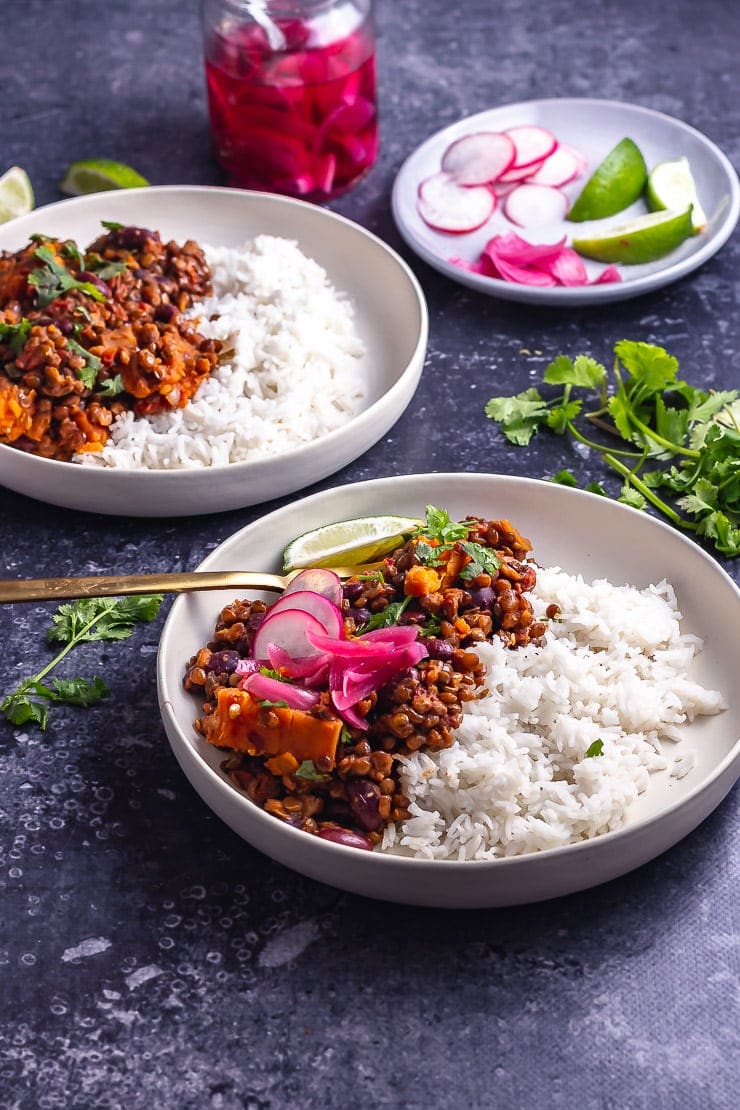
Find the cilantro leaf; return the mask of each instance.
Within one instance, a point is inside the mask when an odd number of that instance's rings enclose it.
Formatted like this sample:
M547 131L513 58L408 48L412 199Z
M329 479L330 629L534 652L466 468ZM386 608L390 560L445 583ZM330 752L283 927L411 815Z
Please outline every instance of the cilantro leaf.
M16 324L0 322L0 341L7 341L13 356L17 357L23 349L27 340L33 323L25 316Z
M96 676L91 682L83 678L62 679L56 678L52 679L53 695L50 700L80 707L90 707L110 695L110 690L100 677Z
M113 378L105 379L97 383L95 388L97 393L101 396L106 397L116 396L125 391L123 380L120 374L116 374Z
M592 358L581 355L572 360L568 356L561 355L551 362L544 372L543 381L548 384L568 384L574 386L594 389L599 388L606 377L607 372L605 367Z
M631 507L640 510L644 509L647 504L646 497L626 481L622 487L618 501Z
M125 226L123 223L117 221L109 220L102 220L101 225L107 229L115 231L121 229Z
M547 480L555 484L560 484L565 486L577 488L578 484L577 480L571 471L566 469L562 469L552 476Z
M470 525L463 522L455 522L451 520L448 512L430 504L425 507L426 524L416 530L431 540L437 540L440 544L448 545L466 537L470 529Z
M401 601L391 602L383 610L372 614L368 620L362 627L363 632L370 631L375 629L389 627L398 623L402 614L410 602L412 597L408 596Z
M602 739L598 739L593 741L586 751L585 756L588 757L594 757L603 755L603 751L604 745Z
M95 384L97 373L101 370L103 365L100 359L87 350L71 338L67 338L67 347L75 354L84 360L84 364L77 372L78 376L83 382L87 388L92 389Z
M42 246L35 251L34 256L45 265L30 272L28 279L29 283L37 288L37 307L45 307L59 297L72 290L80 290L99 302L106 299L93 283L79 281L62 265L58 261L53 252L48 246Z
M582 410L583 404L582 400L574 400L562 404L550 410L547 416L547 426L557 434L565 434L568 424L574 420Z
M527 445L542 423L547 421L549 407L536 388L530 388L512 397L495 397L488 400L484 411L488 417L500 423L503 434L512 443L522 446Z
M330 776L317 771L312 760L304 760L294 772L294 776L313 781L322 782L328 780Z
M501 565L501 560L492 549L473 542L461 542L460 547L471 561L463 566L460 571L460 578L467 583L482 573L487 573L493 577L496 576Z

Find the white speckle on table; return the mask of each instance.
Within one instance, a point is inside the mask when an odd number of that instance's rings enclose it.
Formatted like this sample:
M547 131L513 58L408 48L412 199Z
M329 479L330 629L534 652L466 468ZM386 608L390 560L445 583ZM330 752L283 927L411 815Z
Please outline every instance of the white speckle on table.
M259 965L263 967L274 968L280 967L298 958L319 935L319 926L313 921L305 921L285 930L266 944L259 957Z
M125 981L128 988L133 991L146 982L163 974L163 969L156 965L152 964L140 968L125 977Z
M112 942L106 938L102 937L91 937L83 940L76 946L65 949L61 958L62 962L69 962L76 959L83 959L100 953L111 947Z

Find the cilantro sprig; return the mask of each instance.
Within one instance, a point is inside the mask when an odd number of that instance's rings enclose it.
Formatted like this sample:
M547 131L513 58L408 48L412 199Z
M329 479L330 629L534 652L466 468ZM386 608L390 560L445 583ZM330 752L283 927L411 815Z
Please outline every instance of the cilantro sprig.
M37 307L45 307L69 291L78 290L101 302L106 298L95 285L89 282L80 282L58 261L53 252L48 246L41 246L34 253L34 257L45 265L33 270L28 277L28 282L37 289Z
M485 408L486 415L500 424L504 436L515 445L526 446L541 428L570 437L601 454L606 464L623 479L618 500L640 510L652 506L678 527L707 538L723 556L740 556L740 405L738 391L704 391L679 378L679 361L660 346L637 341L622 340L615 345L612 370L583 354L572 359L563 354L550 363L543 376L544 386L562 386L562 392L546 397L535 386L511 397L491 397ZM569 485L576 483L569 471L561 471L553 480ZM588 425L604 438L600 441L585 433ZM604 492L598 483L589 487L592 492Z
M362 627L362 632L388 627L398 624L401 616L411 600L411 596L406 596L403 600L389 603L386 608L378 612L372 614L368 620Z
M162 600L162 594L114 598L85 598L61 605L53 615L51 628L46 632L49 643L64 645L55 657L35 675L22 681L0 704L0 709L8 721L17 726L31 723L43 730L47 727L49 707L57 703L88 708L109 695L110 691L103 680L97 676L91 680L80 677L45 679L75 647L86 642L123 640L130 637L137 623L151 621L157 616Z

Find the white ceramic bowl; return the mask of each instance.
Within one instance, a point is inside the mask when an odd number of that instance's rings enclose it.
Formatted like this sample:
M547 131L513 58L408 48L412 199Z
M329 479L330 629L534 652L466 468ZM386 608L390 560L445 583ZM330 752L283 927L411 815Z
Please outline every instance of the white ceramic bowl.
M235 509L273 499L305 487L340 469L376 443L395 423L412 398L423 368L428 334L428 312L419 283L403 260L378 238L346 218L307 203L274 195L219 188L180 186L114 191L84 196L42 208L0 227L0 249L15 250L26 244L31 233L41 232L87 244L100 233L102 219L155 228L165 237L183 241L187 238L217 246L238 246L259 233L294 239L300 248L325 268L333 285L349 296L355 307L357 327L367 349L362 365L367 390L364 410L340 428L307 445L270 458L197 470L157 471L89 467L31 456L7 445L0 445L0 483L15 491L59 506L110 514L149 517L192 515Z
M586 98L554 98L502 105L470 116L435 133L412 152L399 171L391 194L395 221L406 242L427 263L455 281L486 294L509 300L563 307L619 301L654 291L691 273L714 255L732 234L740 214L740 187L736 173L728 158L706 136L684 122L651 109L630 103ZM468 234L445 234L428 227L417 211L418 183L439 170L441 154L453 140L477 130L502 130L520 124L535 124L549 129L559 141L575 147L589 159L588 172L563 188L571 204L600 161L623 137L631 137L642 150L649 170L660 163L687 156L708 221L705 231L690 238L665 257L649 264L620 266L621 283L571 287L534 287L476 275L448 261L453 255L474 261L492 235L514 231L530 242L550 242L625 223L647 209L642 200L611 218L574 224L564 220L540 227L518 228L504 218L502 205L484 226ZM602 264L586 261L586 269L593 278L604 268Z
M158 659L158 695L165 729L180 765L197 792L221 819L253 846L294 870L342 889L389 901L445 907L485 907L532 902L584 889L624 873L653 858L685 836L717 806L740 774L740 692L737 681L737 629L740 624L740 591L718 564L691 541L653 518L605 498L537 480L480 474L445 474L389 478L331 489L280 509L232 536L205 560L201 569L279 569L281 551L288 541L306 528L359 515L392 512L423 517L425 503L435 503L457 517L470 513L509 518L535 543L535 556L542 565L558 565L589 580L603 576L615 583L645 586L666 577L675 587L686 630L700 634L706 643L693 672L697 679L722 691L730 706L718 716L702 718L687 728L684 744L697 752L695 769L681 780L656 773L622 829L576 845L523 856L484 862L429 861L350 849L295 830L264 812L237 791L219 769L224 754L199 739L192 726L198 703L183 690L182 679L187 659L211 638L218 610L234 597L232 591L182 596L173 606L162 635Z

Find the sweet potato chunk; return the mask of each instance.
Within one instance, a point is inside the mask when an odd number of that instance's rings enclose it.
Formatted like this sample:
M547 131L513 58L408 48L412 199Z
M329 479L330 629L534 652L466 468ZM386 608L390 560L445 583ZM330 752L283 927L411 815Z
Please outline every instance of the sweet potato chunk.
M258 755L279 756L288 754L293 756L298 765L307 760L317 761L323 757L329 759L333 768L342 725L339 718L324 719L300 710L279 706L263 706L246 691L229 687L223 687L218 690L216 708L204 721L205 738L210 744Z

